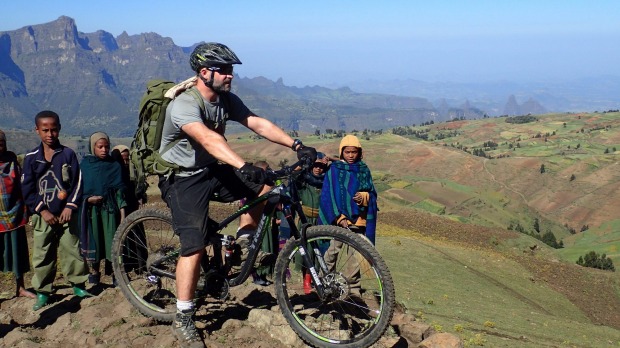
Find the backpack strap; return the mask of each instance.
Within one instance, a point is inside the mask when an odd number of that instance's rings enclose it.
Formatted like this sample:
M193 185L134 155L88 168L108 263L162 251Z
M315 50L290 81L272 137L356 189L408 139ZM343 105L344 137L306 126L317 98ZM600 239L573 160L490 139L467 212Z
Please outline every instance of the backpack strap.
M176 172L181 168L164 160L161 156L171 149L182 140L180 139L175 139L175 140L167 144L161 151L157 157L157 161L153 166L154 171L163 174L167 174L171 170ZM201 116L205 117L206 113L206 108L203 99L198 90L193 87L184 91L191 95L197 103L199 107L201 112ZM162 169L158 169L161 165Z
M197 102L201 112L201 114L203 117L206 113L206 108L204 102L204 100L198 91L194 88L189 88L191 89L186 90L195 100ZM160 153L161 156L177 144L182 139L176 139L165 146Z
M199 92L194 86L186 91L187 92L194 98L198 105L200 109L202 117L206 115L206 109L202 95L201 96Z

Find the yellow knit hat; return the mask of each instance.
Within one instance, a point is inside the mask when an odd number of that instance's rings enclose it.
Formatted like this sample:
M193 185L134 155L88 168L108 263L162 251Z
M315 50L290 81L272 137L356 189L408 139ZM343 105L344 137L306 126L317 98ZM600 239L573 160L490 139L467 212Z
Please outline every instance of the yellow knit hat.
M343 159L342 154L344 147L349 146L351 146L359 148L360 152L360 157L361 159L362 148L361 144L359 140L356 136L352 135L346 135L341 141L340 143L339 152L340 159Z

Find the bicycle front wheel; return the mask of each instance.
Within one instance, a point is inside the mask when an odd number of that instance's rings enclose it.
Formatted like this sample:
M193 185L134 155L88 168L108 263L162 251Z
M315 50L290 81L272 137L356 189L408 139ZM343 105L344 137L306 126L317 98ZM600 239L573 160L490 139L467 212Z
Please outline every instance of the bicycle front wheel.
M171 215L169 211L153 209L141 209L128 215L119 226L114 236L112 248L112 264L116 280L121 291L130 303L142 314L156 319L163 322L173 322L176 311L176 286L175 275L180 246L179 238L173 231Z
M394 285L386 264L372 244L361 236L336 226L314 226L307 229L308 247L306 251L311 258L321 282L322 296L318 294L316 285L310 279L307 265L303 265L299 240L289 240L281 252L276 263L275 276L275 287L277 299L284 316L295 332L308 344L315 347L367 347L376 342L385 332L392 318L395 301Z

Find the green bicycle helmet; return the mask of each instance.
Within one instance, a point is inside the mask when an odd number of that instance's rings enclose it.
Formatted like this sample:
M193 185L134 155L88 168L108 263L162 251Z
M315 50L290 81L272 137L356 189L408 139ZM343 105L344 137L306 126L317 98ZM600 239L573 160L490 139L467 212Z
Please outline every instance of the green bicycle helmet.
M223 44L211 42L212 43L204 43L197 46L192 53L190 57L190 65L193 71L197 72L204 67L210 68L224 65L243 64L232 50Z

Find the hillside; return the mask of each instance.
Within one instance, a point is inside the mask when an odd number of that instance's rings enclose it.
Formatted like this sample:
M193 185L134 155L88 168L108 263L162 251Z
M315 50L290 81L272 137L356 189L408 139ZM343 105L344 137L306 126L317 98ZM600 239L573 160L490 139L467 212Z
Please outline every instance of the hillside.
M420 177L432 178L432 182L443 181L444 189L450 182L467 187L449 188L451 204L444 193L430 197L433 203L438 202L447 215L456 215L462 220L503 227L519 224L527 231L534 232L534 219L540 219L540 233L550 230L567 246L560 253L574 261L590 247L600 253L604 253L619 262L618 241L620 230L616 212L619 205L620 175L617 170L620 145L620 114L616 112L585 114L551 114L538 116L528 123L508 123L506 118L498 118L452 122L412 128L420 133L404 136L416 144L411 154L417 165L410 167L415 175L410 181L422 185ZM435 190L428 188L416 188L432 196ZM473 195L467 191L473 187L479 190ZM429 140L423 141L418 137L425 133ZM415 184L407 190L416 192ZM575 247L579 254L570 252ZM479 156L469 155L477 152Z
M593 113L589 114L552 114L537 116L530 123L507 123L505 118L470 120L411 127L412 134L359 134L364 147L364 159L370 166L379 194L379 219L377 247L388 263L396 283L397 300L416 320L461 337L467 346L514 347L599 347L620 345L620 277L617 273L576 266L575 258L590 250L607 253L619 265L617 249L620 231L616 226L618 172L616 148L620 148L619 113ZM116 289L104 288L97 298L79 302L66 294L61 278L57 282L60 288L59 303L37 315L29 311L31 304L26 299L11 299L12 279L3 273L0 283L2 317L0 333L25 346L31 343L52 347L79 344L83 346L151 346L157 342L164 344L169 328L137 315ZM234 301L217 314L204 314L202 327L216 346L278 347L283 345L269 334L269 330L253 326L246 320L253 309L264 309L275 305L270 294L245 284ZM294 152L241 133L229 136L229 143L249 160L266 159L274 168L283 160L294 161ZM532 234L534 218L539 218L541 231L551 230L566 247L554 250L530 235L505 229L512 223L519 223ZM303 141L334 157L340 139L330 135L302 135ZM157 204L157 187L150 188L153 204ZM472 155L475 149L483 149L487 157ZM223 324L234 312L235 324ZM110 318L101 319L97 313L114 313ZM575 227L577 233L571 234L564 224ZM578 227L585 224L590 227L582 232ZM80 137L67 137L67 141L77 141ZM497 147L487 146L491 140Z
M620 175L617 167L620 147L620 112L583 114L547 114L534 117L530 123L509 123L505 117L437 123L414 127L400 127L378 134L360 135L366 147L365 159L370 165L381 199L405 207L415 208L447 217L453 220L493 227L507 228L520 226L526 232L540 236L549 230L566 245L559 254L574 262L590 248L599 253L605 253L619 264L620 221L615 215L619 206ZM282 158L294 159L286 150L271 144L255 146L260 140L243 133L229 135L230 144L252 159L266 159L276 167ZM9 149L21 154L37 145L37 140L33 132L13 131L9 133ZM306 133L304 141L335 157L339 139L332 134L311 135ZM84 151L85 138L65 135L62 141L80 152ZM118 139L121 143L129 144L130 139ZM536 218L539 222L538 233L534 228ZM485 157L472 155L482 150Z
M620 278L614 273L584 268L558 260L554 250L528 236L514 232L447 221L439 217L417 211L401 209L380 214L385 222L380 229L387 236L379 247L391 268L397 284L397 292L405 305L416 317L445 331L457 334L465 340L466 346L513 347L611 347L619 344L620 330L620 294L618 290Z
M520 226L526 232L541 235L550 230L565 246L559 253L573 262L589 248L607 255L619 263L620 220L615 215L619 206L620 175L617 167L620 145L620 112L583 114L547 114L534 117L530 123L509 123L505 117L437 123L414 127L400 127L381 133L359 134L365 145L365 161L370 165L381 199L399 206L415 208L444 216L456 221L479 224L484 226L506 228ZM286 150L271 144L256 146L261 141L244 133L229 135L230 144L251 159L267 159L274 167L284 158L293 159ZM21 154L37 145L37 140L33 132L10 131L9 136L9 149ZM333 156L340 140L332 134L311 135L306 133L304 141ZM84 153L85 138L65 135L62 142ZM130 139L124 138L116 140L129 145ZM534 230L536 218L539 222L539 231ZM482 150L485 157L472 155Z

